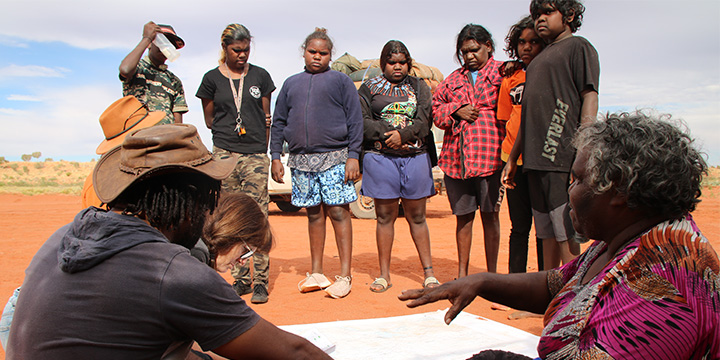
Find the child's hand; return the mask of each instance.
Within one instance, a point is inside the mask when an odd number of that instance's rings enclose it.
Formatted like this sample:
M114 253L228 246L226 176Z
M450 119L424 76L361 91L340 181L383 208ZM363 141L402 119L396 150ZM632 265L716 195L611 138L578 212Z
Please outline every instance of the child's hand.
M499 68L499 72L501 76L505 77L509 77L515 73L517 71L522 69L522 63L518 61L507 61L503 63L503 65Z
M514 179L517 167L514 162L508 162L502 171L501 176L501 183L509 189L514 189L516 185Z
M345 182L357 180L360 176L359 163L358 159L348 158L345 165Z
M479 115L479 111L473 106L468 103L459 109L452 115L459 120L464 120L470 123L475 121Z
M277 159L272 161L271 170L271 174L274 181L278 183L284 183L283 176L284 178L284 168L281 162L281 161Z
M143 30L143 38L147 38L148 39L152 42L154 40L157 33L162 33L162 31L160 27L156 24L151 21L144 25Z
M402 142L401 136L397 130L393 130L388 132L384 133L384 135L389 137L385 140L385 143L389 148L394 149L399 149L403 145Z

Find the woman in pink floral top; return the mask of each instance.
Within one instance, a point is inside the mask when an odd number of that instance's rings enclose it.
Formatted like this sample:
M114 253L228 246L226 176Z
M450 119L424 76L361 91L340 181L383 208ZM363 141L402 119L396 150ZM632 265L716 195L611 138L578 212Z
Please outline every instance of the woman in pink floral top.
M665 119L654 118L643 113L612 115L602 121L582 127L574 141L578 153L571 172L573 181L569 189L570 213L575 229L596 241L579 257L562 267L545 272L502 275L480 273L431 289L406 291L399 297L403 300L417 299L407 305L412 307L447 298L453 303L445 318L448 323L477 296L520 309L545 313L544 327L537 353L544 359L582 358L587 359L627 358L648 359L720 359L720 260L689 214L699 201L701 177L706 171L706 164L688 136Z

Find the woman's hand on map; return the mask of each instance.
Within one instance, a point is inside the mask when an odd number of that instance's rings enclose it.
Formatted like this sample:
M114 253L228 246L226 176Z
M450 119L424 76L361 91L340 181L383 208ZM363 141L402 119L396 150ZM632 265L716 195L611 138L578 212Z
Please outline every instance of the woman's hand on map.
M405 290L397 297L402 301L412 300L405 305L411 308L435 302L440 300L447 299L452 305L445 315L444 320L447 325L467 306L474 300L478 293L477 287L482 282L475 278L480 274L475 274L445 283L437 287L420 289Z

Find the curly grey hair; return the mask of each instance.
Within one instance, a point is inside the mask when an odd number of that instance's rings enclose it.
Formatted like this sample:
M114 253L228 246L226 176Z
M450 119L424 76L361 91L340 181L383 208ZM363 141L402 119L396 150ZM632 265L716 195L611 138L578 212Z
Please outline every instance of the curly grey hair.
M584 149L588 153L587 170L587 179L595 194L601 194L613 188L621 194L626 195L629 208L643 208L653 214L663 215L672 218L678 218L694 210L700 201L702 176L707 173L707 165L701 154L693 145L694 140L679 127L688 128L685 124L679 121L671 121L671 116L667 114L659 115L645 111L637 111L632 113L607 114L604 120L582 126L573 140L573 145L578 149Z

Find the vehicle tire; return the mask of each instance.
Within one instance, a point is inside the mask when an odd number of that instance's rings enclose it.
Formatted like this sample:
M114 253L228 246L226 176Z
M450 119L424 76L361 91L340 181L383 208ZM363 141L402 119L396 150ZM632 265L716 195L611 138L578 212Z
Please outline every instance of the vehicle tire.
M358 197L358 199L354 202L349 204L350 210L353 216L360 219L375 219L376 217L374 201L372 198L361 195L361 188L362 180L355 183L355 187Z
M302 209L293 205L289 202L283 201L277 201L276 204L279 209L284 212L297 212Z

